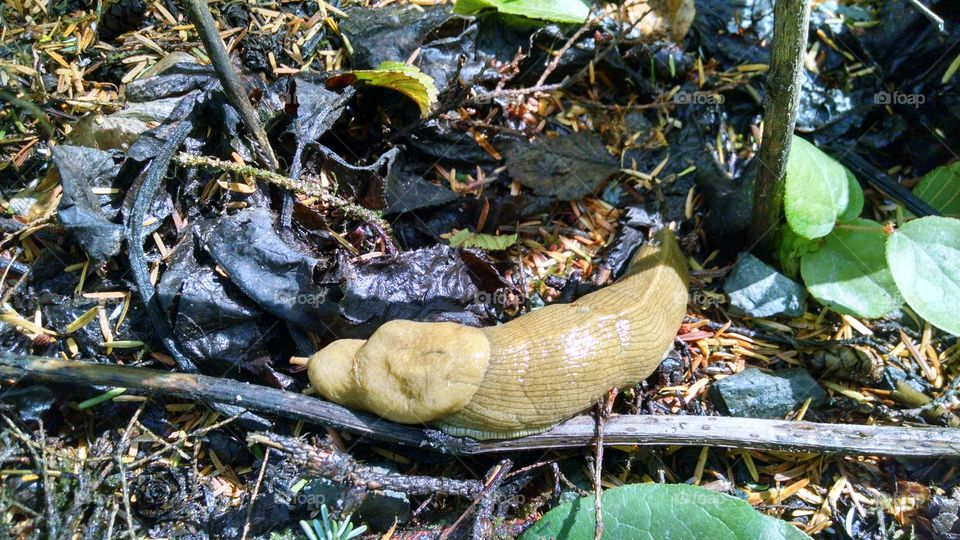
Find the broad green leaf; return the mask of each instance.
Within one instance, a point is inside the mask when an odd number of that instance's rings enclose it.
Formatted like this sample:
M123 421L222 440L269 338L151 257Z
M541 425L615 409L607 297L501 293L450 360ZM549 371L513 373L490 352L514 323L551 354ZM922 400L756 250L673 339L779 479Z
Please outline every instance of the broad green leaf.
M473 247L483 249L489 251L499 251L504 250L516 243L518 238L517 234L503 235L491 235L472 232L466 229L462 229L448 236L448 241L450 246L455 248L460 247Z
M863 204L862 193L851 199L850 188L855 179L846 168L812 144L794 135L787 165L784 207L787 221L792 229L800 236L810 239L826 236L832 229L839 218L851 219L860 213Z
M838 217L838 221L843 222L849 222L859 218L864 206L864 196L863 191L856 177L848 169L844 168L847 176L848 190L848 199L846 207L841 210Z
M914 188L912 193L928 203L946 217L960 218L960 161L954 163L936 168L926 174Z
M816 250L822 242L822 239L811 240L800 236L791 229L789 225L781 227L778 247L777 258L784 272L788 277L795 278L799 275L800 269L800 261L804 255Z
M493 9L501 13L534 19L550 21L561 23L580 24L585 22L589 14L590 9L589 5L581 0L457 0L454 6L454 13L469 15L487 9Z
M759 538L767 540L800 540L811 538L788 523L759 513L743 500L703 488L684 484L651 484L626 485L606 490L602 497L603 506L604 539L655 538L730 540L753 540ZM579 540L594 538L595 520L594 497L587 496L554 508L521 536L521 540L548 538Z
M886 256L893 278L907 302L919 315L935 326L954 335L960 335L960 317L956 308L960 303L960 220L952 218L929 216L907 222L887 239Z
M327 81L327 87L336 87L354 84L358 82L374 86L384 87L404 94L415 102L424 118L428 116L431 108L436 104L438 97L438 92L432 77L420 71L418 67L399 62L387 61L382 63L373 70L353 70L331 77Z
M875 318L885 315L900 305L903 301L898 292L884 256L885 233L882 225L870 220L858 219L846 224L838 225L836 229L824 238L822 246L816 251L804 255L801 260L801 273L809 291L818 301L839 312L867 318Z

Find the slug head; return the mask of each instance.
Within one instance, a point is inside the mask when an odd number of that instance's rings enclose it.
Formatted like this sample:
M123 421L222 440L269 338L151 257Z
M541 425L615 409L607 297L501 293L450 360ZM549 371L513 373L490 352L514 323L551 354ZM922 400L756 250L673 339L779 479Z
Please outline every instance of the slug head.
M309 358L308 373L312 386L326 399L350 407L365 410L399 423L427 423L459 411L472 399L485 375L491 354L489 341L481 330L454 323L431 323L397 320L385 323L367 340L336 340Z

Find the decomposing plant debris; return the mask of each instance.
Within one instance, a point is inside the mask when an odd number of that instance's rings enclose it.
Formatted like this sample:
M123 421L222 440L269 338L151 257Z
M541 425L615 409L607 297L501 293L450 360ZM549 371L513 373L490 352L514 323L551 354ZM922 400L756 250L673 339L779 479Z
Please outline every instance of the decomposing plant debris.
M952 231L960 186L957 88L960 9L945 0L810 2L807 39L779 58L773 0L579 2L428 1L186 2L115 0L98 3L6 0L0 11L0 538L296 538L334 526L368 538L563 537L563 530L614 537L635 533L641 505L659 517L658 503L680 511L657 534L673 524L700 526L683 504L729 509L719 521L816 538L950 537L956 535L959 351L949 305L957 286L952 235L941 235L938 251L923 251L931 220ZM309 385L304 359L338 339L366 339L384 323L398 319L489 327L553 304L567 304L622 279L634 252L665 228L674 231L690 281L685 317L659 369L565 424L529 437L487 441L451 437L422 425L402 425L321 400ZM808 179L838 173L784 204L783 230L766 257L749 240L750 226L771 229L751 214L755 182L769 173L759 161L764 136L802 142ZM780 58L797 63L796 103L783 106ZM882 314L865 313L877 288L885 292ZM563 346L577 356L590 340L570 338ZM798 222L796 207L825 213ZM769 122L774 116L796 117L796 125ZM543 329L530 342L557 338Z

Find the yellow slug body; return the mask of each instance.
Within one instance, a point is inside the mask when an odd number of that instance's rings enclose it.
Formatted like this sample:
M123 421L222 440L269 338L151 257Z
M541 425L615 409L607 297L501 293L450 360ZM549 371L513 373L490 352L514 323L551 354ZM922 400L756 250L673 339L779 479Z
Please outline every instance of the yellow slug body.
M687 276L685 260L670 230L658 232L653 243L640 247L625 275L614 284L585 296L572 303L547 306L499 326L478 329L452 323L423 323L394 320L378 329L369 340L337 340L312 356L308 365L311 384L327 399L399 422L431 424L452 435L487 439L516 437L541 432L585 410L610 388L634 385L653 373L670 347L687 309Z

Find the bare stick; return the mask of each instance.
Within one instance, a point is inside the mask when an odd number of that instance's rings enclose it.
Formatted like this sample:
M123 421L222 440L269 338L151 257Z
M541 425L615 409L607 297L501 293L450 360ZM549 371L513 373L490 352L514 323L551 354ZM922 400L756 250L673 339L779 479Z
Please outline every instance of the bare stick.
M121 492L127 525L128 534L131 540L136 540L137 536L132 514L130 502L129 484L127 478L126 468L123 462L123 455L128 449L133 428L144 409L144 403L142 403L130 420L119 443L114 456L120 473L121 487Z
M377 212L343 199L317 183L293 179L278 173L210 157L196 156L182 152L175 156L177 163L189 167L196 167L229 172L241 175L248 175L279 186L287 190L304 194L311 197L315 197L325 204L337 207L348 216L375 224L388 232L391 231L390 224L383 219Z
M364 435L372 439L416 447L429 447L442 453L475 454L555 448L581 448L591 446L596 434L595 420L588 416L576 417L542 434L512 440L480 441L452 439L437 441L437 437L420 428L395 424L305 395L209 376L45 358L0 351L0 379L27 380L52 383L123 387L142 393L241 405L246 408L302 420ZM714 416L618 415L609 417L604 427L604 445L669 445L714 446L790 452L812 452L919 457L960 456L960 428L831 424Z
M786 166L796 121L801 79L802 61L807 41L810 12L810 0L777 0L774 9L774 30L770 66L766 81L767 99L762 138L759 154L760 165L755 185L751 223L749 233L751 243L763 254L774 254L783 211Z
M263 166L275 171L279 169L279 165L271 147L265 130L256 110L252 107L243 84L236 70L231 62L225 46L216 28L215 22L205 0L182 0L191 21L195 27L220 81L228 100L238 111L247 129L251 132L256 147L256 153Z
M267 448L264 454L261 466L247 510L243 529L242 533L241 540L246 540L248 534L251 526L253 510L262 484L265 472L270 456L270 448Z
M347 453L328 441L320 440L313 445L302 440L269 432L248 434L247 438L248 444L261 444L269 448L277 449L293 463L308 475L348 483L366 490L392 490L415 495L443 494L464 497L472 497L484 492L485 484L479 481L426 476L413 476L390 472L385 473L369 467L357 461Z

